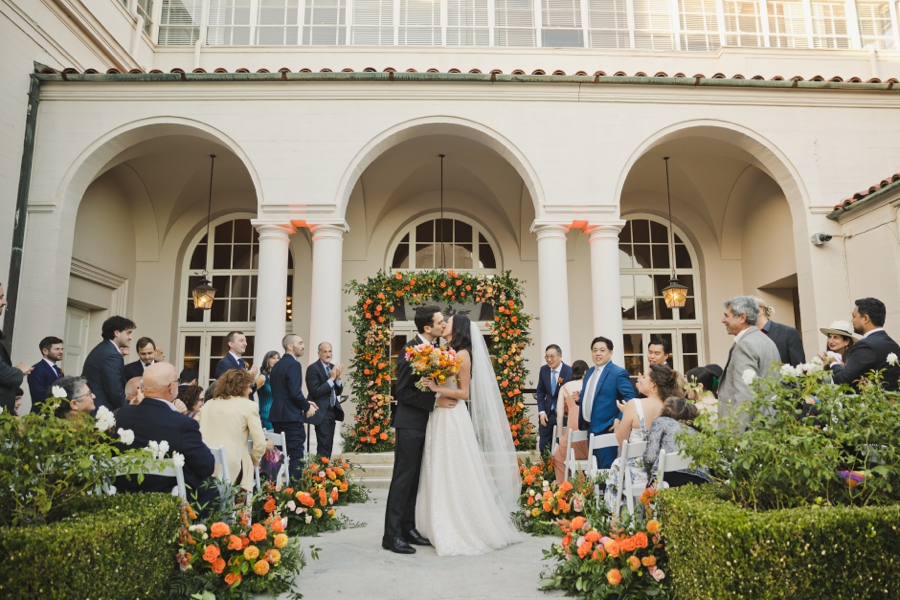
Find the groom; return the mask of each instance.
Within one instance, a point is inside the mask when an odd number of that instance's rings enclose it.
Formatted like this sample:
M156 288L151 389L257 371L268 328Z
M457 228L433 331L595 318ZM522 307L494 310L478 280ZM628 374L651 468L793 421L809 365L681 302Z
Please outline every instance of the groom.
M397 408L394 417L394 426L396 431L395 458L385 517L385 528L382 544L383 548L402 554L412 554L416 551L410 544L431 545L415 528L415 511L421 465L427 425L430 414L435 407L452 408L457 404L457 400L446 398L436 399L435 392L421 391L414 384L422 378L414 374L405 356L406 349L423 343L434 344L443 333L444 319L438 306L427 306L416 309L415 319L418 335L405 346L398 356L396 390Z

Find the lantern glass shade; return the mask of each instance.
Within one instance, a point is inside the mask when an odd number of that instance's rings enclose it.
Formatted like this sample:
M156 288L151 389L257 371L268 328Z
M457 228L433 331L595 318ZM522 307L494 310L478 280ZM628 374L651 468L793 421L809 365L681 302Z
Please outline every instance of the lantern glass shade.
M686 304L688 291L687 287L680 283L677 278L673 278L667 287L662 290L662 292L667 308L683 308Z
M211 282L207 279L204 278L192 291L193 302L196 309L209 310L212 306L217 289L211 286Z

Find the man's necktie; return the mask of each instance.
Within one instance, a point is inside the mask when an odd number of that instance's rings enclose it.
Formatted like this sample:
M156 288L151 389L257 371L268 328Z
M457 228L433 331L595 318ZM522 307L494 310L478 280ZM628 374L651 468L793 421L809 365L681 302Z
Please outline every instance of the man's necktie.
M62 371L58 366L54 365L53 367L57 375L57 377L62 377L63 375Z
M551 395L554 395L556 393L557 383L557 371L552 369L551 374Z
M336 403L336 395L332 384L331 388L330 407L334 407ZM331 365L326 365L326 377L330 378L332 371Z
M586 389L586 396L581 399L582 413L582 418L589 423L591 419L592 405L596 390L596 386L599 378L600 370L598 367L594 367L594 371Z

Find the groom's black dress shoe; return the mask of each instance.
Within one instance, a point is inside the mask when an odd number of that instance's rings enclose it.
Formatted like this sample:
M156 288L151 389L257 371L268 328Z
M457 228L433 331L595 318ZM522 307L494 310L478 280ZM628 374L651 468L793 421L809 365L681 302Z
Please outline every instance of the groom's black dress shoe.
M396 537L392 538L383 538L382 544L383 548L399 554L413 554L417 551L400 537Z
M403 539L410 544L413 544L423 546L431 546L430 541L422 536L416 529L413 529L403 534Z

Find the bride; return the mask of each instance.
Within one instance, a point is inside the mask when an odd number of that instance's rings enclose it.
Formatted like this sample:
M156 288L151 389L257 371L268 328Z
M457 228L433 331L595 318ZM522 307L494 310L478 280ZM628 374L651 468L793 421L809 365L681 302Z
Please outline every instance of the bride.
M415 519L418 529L429 539L439 556L474 555L483 554L522 541L509 515L516 510L521 486L513 442L501 397L486 345L476 324L463 315L455 315L445 323L443 336L462 360L458 380L439 387L433 379L421 379L424 385L439 395L468 402L468 412L461 403L452 408L435 408L427 424Z

